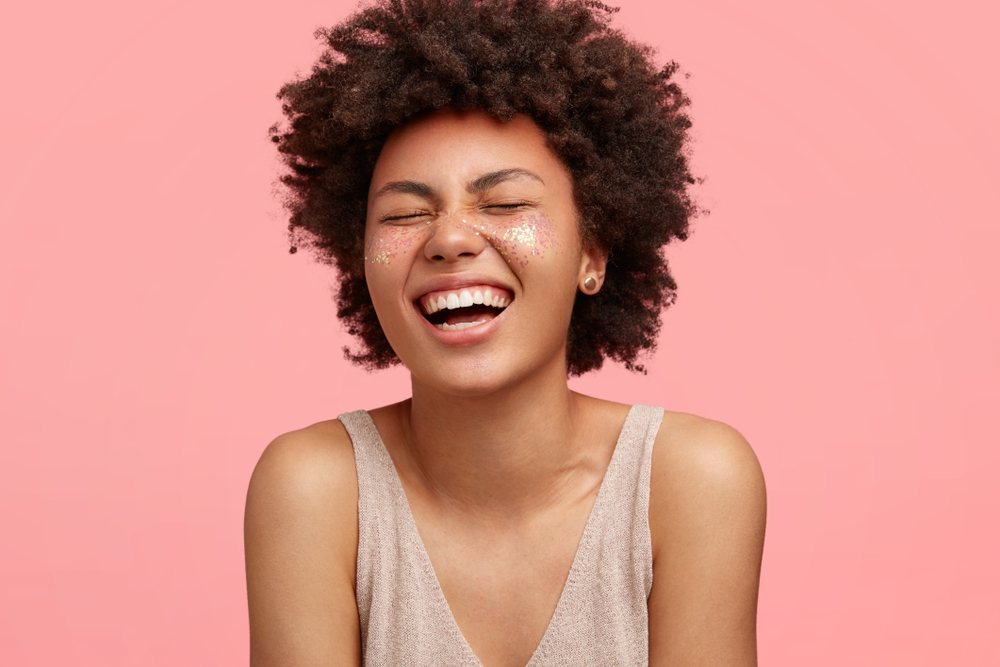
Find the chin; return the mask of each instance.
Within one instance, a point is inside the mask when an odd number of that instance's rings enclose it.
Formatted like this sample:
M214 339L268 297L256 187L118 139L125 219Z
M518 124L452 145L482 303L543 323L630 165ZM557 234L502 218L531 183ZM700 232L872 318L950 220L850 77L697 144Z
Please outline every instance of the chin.
M415 389L418 385L442 394L459 398L471 398L488 396L501 391L516 381L507 373L503 373L496 363L479 363L471 362L441 364L430 368L409 366Z
M455 359L430 367L418 365L409 366L415 389L417 385L445 395L457 398L477 398L500 394L531 384L533 377L542 380L556 373L565 382L565 362L564 355L557 358L528 360L524 359L497 359L494 355L489 359L475 358Z

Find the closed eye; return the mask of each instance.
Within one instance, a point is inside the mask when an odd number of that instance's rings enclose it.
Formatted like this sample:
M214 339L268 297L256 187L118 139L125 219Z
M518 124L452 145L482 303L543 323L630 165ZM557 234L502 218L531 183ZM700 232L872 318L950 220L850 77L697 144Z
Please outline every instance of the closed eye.
M429 214L423 213L408 213L410 214L394 215L388 215L380 217L380 222L388 222L406 220L416 218L425 217Z
M521 202L502 204L493 204L482 207L486 209L491 209L512 210L532 205L530 202L522 201Z

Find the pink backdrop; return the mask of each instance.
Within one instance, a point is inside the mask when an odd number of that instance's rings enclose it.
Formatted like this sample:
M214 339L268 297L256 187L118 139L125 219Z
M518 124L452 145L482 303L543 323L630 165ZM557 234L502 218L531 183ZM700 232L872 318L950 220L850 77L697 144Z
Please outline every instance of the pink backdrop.
M690 71L702 202L713 210L688 242L671 250L682 292L645 378L610 369L575 384L598 395L704 414L736 425L754 445L767 476L770 512L758 618L762 665L1000 665L998 435L998 212L1000 133L994 3L831 0L699 1L663 10L660 0L623 0L618 23ZM0 71L4 94L0 165L0 439L0 665L241 665L248 656L241 526L245 484L264 445L282 431L407 395L407 377L399 371L370 376L347 365L330 298L331 273L287 251L280 210L271 193L278 166L265 131L281 114L273 93L297 71L307 71L318 50L311 31L341 19L353 3L340 1L282 3L62 1L7 7L0 28Z

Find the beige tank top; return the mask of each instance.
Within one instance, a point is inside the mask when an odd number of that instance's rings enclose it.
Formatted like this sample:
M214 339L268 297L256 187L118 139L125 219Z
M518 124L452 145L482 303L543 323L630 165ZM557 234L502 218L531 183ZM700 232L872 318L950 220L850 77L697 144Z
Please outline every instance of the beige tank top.
M663 408L635 405L630 409L585 528L553 617L526 667L638 666L648 664L648 633L647 600L652 586L652 558L648 516L651 452L663 415ZM359 485L359 534L356 595L361 629L363 664L367 667L482 667L453 618L421 539L396 470L368 413L362 410L339 416L353 441Z

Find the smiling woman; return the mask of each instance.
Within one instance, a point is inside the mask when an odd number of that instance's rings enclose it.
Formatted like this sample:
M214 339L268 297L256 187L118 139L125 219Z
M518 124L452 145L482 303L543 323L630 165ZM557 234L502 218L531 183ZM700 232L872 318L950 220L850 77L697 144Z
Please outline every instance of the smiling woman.
M402 403L354 412L281 436L265 450L250 482L245 525L252 664L457 665L756 665L755 614L764 525L764 482L752 450L734 429L699 417L600 400L569 391L567 376L597 369L609 357L635 370L638 353L653 348L661 310L672 301L674 287L661 251L668 241L684 237L694 209L687 194L685 97L671 79L676 66L655 69L648 50L609 27L609 10L598 2L529 0L408 0L373 5L323 34L331 45L310 76L281 90L290 124L272 133L287 162L293 248L306 244L340 269L339 313L364 347L348 356L371 370L402 362L412 375L412 397Z
M366 280L380 325L394 352L406 362L415 382L431 382L451 393L483 395L499 391L517 379L548 368L565 385L565 345L578 283L587 278L603 280L606 264L603 251L582 246L570 174L547 146L545 136L527 116L520 115L505 123L481 111L460 112L448 108L417 119L391 135L383 148L373 173L366 228L367 247L386 248L366 265Z

